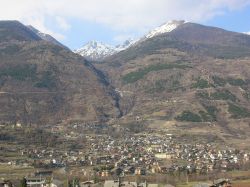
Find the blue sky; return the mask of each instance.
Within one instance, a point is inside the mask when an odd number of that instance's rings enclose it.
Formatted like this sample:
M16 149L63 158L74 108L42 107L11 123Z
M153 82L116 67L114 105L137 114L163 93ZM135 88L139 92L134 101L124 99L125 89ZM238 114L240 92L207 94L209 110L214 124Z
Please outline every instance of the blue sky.
M41 31L50 34L64 44L73 49L77 49L86 43L91 40L96 40L113 45L116 45L129 38L137 38L145 34L154 28L166 22L174 19L179 20L184 20L223 28L228 30L240 32L250 32L250 0L21 0L0 0L1 5L0 10L0 20L18 20L27 25L32 25Z
M112 45L116 45L121 43L127 39L133 38L135 39L145 34L145 32L141 31L136 31L124 32L113 29L103 24L93 22L78 20L76 19L71 22L73 28L68 32L66 33L67 37L60 42L63 42L65 45L70 46L74 49L81 47L84 44L92 40L95 40Z
M248 6L239 10L231 11L226 11L224 15L214 17L214 18L203 23L205 24L223 28L227 30L239 32L250 32L250 6Z

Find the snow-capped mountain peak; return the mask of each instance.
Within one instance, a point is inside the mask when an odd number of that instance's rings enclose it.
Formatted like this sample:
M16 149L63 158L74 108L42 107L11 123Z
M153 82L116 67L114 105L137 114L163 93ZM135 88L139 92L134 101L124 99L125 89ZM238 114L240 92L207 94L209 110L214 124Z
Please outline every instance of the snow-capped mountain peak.
M101 60L108 56L112 55L126 49L132 45L137 41L130 39L128 40L127 40L123 43L114 47L115 46L113 46L96 41L91 41L89 42L79 49L75 50L74 52L88 59L93 60Z
M107 56L114 54L116 51L114 47L110 45L102 43L102 42L95 41L91 41L89 42L79 49L75 50L74 52L79 54L80 55L92 60L99 60L105 58Z
M182 20L180 21L172 20L174 21L170 21L165 24L162 25L156 28L150 32L144 37L149 38L151 38L158 35L170 32L174 30L180 26L181 25L185 23L186 23L186 22Z
M161 34L167 33L172 31L179 27L181 25L187 22L183 21L178 21L174 20L166 23L156 28L143 37L142 37L137 40L129 39L124 42L121 44L114 46L108 45L101 42L93 41L88 42L88 43L81 48L77 50L73 51L86 58L91 60L100 61L104 59L104 58L112 55L124 50L145 40Z

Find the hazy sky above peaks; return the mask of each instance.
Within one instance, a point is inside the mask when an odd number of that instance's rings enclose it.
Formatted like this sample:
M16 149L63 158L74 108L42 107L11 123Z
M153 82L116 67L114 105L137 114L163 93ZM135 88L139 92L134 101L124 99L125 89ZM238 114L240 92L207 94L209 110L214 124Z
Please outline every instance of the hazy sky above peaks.
M170 20L184 20L223 28L229 30L240 32L250 32L250 0L0 0L0 20L18 20L27 25L31 25L43 32L50 34L64 44L68 46L72 49L78 48L90 40L96 40L115 45L129 38L136 38L147 33L150 30Z

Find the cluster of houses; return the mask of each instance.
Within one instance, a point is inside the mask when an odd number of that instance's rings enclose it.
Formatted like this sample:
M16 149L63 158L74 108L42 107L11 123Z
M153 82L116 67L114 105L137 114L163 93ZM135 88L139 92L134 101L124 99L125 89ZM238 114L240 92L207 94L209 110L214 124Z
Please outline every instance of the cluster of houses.
M177 137L171 134L160 135L152 133L153 134L137 134L129 135L129 134L116 138L106 135L85 135L84 140L87 140L85 149L73 150L43 149L37 148L29 148L21 150L21 154L29 158L26 164L40 168L58 168L74 166L92 168L92 171L88 170L83 171L83 175L89 175L90 172L103 177L107 177L111 175L123 176L130 175L148 175L157 173L166 174L175 172L198 173L205 173L217 171L226 171L235 169L239 169L247 163L249 163L250 153L227 147L220 149L215 147L212 143L202 144L195 144L183 142ZM12 161L8 161L12 164L18 164L18 162Z
M126 181L120 180L120 178L116 180L106 180L102 182L86 181L80 182L82 181L74 181L72 180L65 184L62 181L53 179L53 178L49 180L45 178L23 178L19 183L13 183L9 180L5 180L1 181L0 179L0 187L14 187L18 186L27 187L64 187L62 186L71 187L176 187L170 184L161 184L144 182ZM232 187L229 179L220 179L211 183L198 183L193 186L196 187Z
M250 154L249 152L225 146L221 148L212 143L195 143L184 141L181 137L171 134L155 132L151 132L135 134L129 133L119 133L113 136L105 132L110 131L108 126L102 126L90 125L84 128L91 129L88 131L97 131L102 133L88 133L82 134L81 131L74 130L78 126L72 126L73 130L64 135L66 140L84 141L84 147L76 148L78 147L61 149L56 147L41 147L28 146L13 150L7 149L12 152L17 151L21 156L16 160L0 159L0 164L28 166L52 170L59 168L63 168L66 173L72 168L81 168L81 175L86 176L96 176L103 177L104 183L98 184L93 181L88 181L79 183L79 187L93 187L97 186L104 187L158 187L157 184L140 183L124 181L106 180L107 178L139 175L172 174L178 172L182 172L186 174L196 173L201 174L212 173L216 171L222 172L241 168L250 165ZM34 178L27 178L27 186L48 187L54 187L61 186L62 182L54 180L51 184L36 174ZM0 181L0 187L11 187L10 181ZM63 130L58 127L53 127L53 133ZM223 181L219 184L231 185L227 182Z

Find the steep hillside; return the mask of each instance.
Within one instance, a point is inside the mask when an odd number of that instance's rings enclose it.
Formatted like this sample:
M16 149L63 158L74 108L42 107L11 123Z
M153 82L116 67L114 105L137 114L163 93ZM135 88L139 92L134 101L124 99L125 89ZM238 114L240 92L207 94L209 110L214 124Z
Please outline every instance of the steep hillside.
M113 64L113 66L118 66L122 63L135 59L138 57L142 57L156 53L161 50L168 48L176 49L182 52L186 52L192 55L200 56L204 56L222 59L228 59L239 58L243 57L250 56L250 36L246 34L237 33L224 30L223 29L205 26L193 23L188 23L188 22L178 26L172 31L157 35L153 37L147 39L143 39L136 44L126 50L105 59L109 64Z
M42 39L46 41L50 42L54 44L62 47L66 49L68 49L68 48L58 41L53 37L51 35L44 33L41 32L37 29L30 25L26 26L30 29Z
M20 23L11 21L7 22L0 22L0 106L0 122L12 123L17 122L24 124L44 124L46 123L53 124L58 122L80 120L78 121L103 121L120 116L119 106L118 102L119 98L107 81L102 73L95 68L81 57L64 48L42 40L34 33Z
M230 125L236 123L248 126L248 122L250 118L250 57L250 37L247 35L226 31L218 28L208 27L191 23L185 23L168 33L162 34L137 43L138 44L107 59L105 63L97 65L109 75L112 82L116 87L122 98L121 103L121 107L125 115L124 119L132 121L139 118L146 120L161 120L175 124L190 123L189 127L195 124L215 124L220 126L228 133L241 132L234 124L232 129Z
M41 38L28 28L17 21L0 21L0 29L1 27L0 34L0 40L1 44L2 42L21 41L37 41L41 40Z

